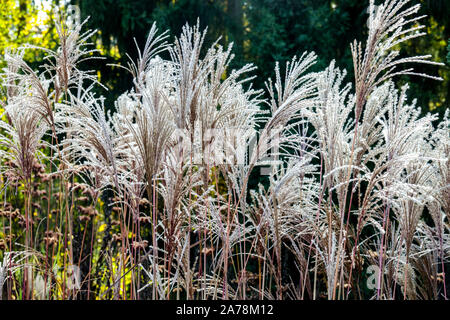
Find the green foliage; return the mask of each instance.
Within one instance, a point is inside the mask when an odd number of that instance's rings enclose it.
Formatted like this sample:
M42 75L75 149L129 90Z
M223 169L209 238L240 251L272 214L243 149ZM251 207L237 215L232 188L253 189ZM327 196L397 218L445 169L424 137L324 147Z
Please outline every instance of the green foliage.
M308 0L297 1L289 0L283 0L275 2L264 0L252 0L248 9L250 29L247 34L250 40L249 58L264 69L260 71L265 77L269 76L275 60L286 61L304 51L315 51L320 58L316 66L317 70L323 69L331 60L335 59L341 65L351 71L352 67L350 51L346 44L362 37L362 27L366 18L364 11L367 4L360 1L352 1L348 0L331 2L323 0L316 1ZM272 30L267 33L266 29Z
M168 29L172 37L180 33L183 25L187 22L192 25L199 19L201 26L210 26L204 43L209 46L217 37L222 36L220 44L227 45L234 41L235 58L231 64L232 68L251 62L258 66L256 73L260 80L254 84L260 88L264 88L264 82L271 74L275 61L284 62L304 51L315 51L320 57L315 69L322 70L332 59L348 70L348 79L353 79L353 67L350 50L347 44L365 37L368 1L352 0L238 0L234 1L166 0L145 1L141 0L73 0L72 2L80 6L83 17L90 16L90 27L99 29L98 42L103 49L110 63L126 64L127 58L119 56L117 52L128 52L133 59L137 53L134 39L142 47L151 23L156 22L161 29ZM450 7L445 0L429 1L415 0L423 5L422 14L429 16L424 20L428 35L417 42L411 42L402 47L406 56L417 52L432 54L435 61L445 61L447 53L444 40L449 37L450 27L448 26ZM425 111L429 109L443 112L449 105L450 96L449 89L450 72L448 68L441 68L438 73L445 81L439 84L431 80L412 77L404 77L404 82L411 82L412 95L418 97L418 103ZM110 88L109 92L100 92L107 97L107 105L112 109L112 101L129 88L130 78L124 71L114 67L103 67L100 71L103 82ZM418 71L428 73L429 66L419 66Z
M448 51L447 58L448 63L450 64L450 40L449 38L447 50Z
M23 0L2 0L0 3L0 54L2 58L6 48L16 48L26 43L53 49L56 45L56 34L54 26L54 16L52 11L57 5L52 1L47 1L45 8L42 3L39 5L31 1ZM32 63L42 58L42 54L35 50L30 50L26 52L25 60ZM0 60L0 66L4 66L3 60Z

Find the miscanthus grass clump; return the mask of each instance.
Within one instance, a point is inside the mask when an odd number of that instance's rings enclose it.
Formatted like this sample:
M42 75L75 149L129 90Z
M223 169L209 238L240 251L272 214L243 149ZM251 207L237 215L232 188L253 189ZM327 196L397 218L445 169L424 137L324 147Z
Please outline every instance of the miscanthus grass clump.
M173 43L153 25L144 48L138 50L138 59L124 66L133 76L132 88L117 99L114 106L106 106L103 98L94 94L93 88L99 85L94 71L82 70L83 60L99 57L89 43L91 31L82 32L84 23L69 22L56 24L60 42L56 51L28 46L5 52L6 65L1 76L0 165L0 298L14 299L448 299L448 261L450 249L450 112L442 120L431 114L424 115L408 95L408 85L399 87L393 82L398 75L414 75L440 80L433 76L414 72L414 63L433 64L430 55L403 57L398 50L402 42L424 35L417 15L420 5L410 6L408 0L387 0L377 8L370 0L367 41L351 43L355 78L350 83L345 70L339 69L333 60L323 72L310 72L317 58L313 52L292 58L283 68L275 64L274 78L266 81L265 91L252 88L254 65L231 71L232 47L224 48L217 42L207 49L203 44L206 32L187 24ZM34 70L23 59L25 50L42 50L47 54L41 68ZM259 169L269 182L250 189L250 175Z

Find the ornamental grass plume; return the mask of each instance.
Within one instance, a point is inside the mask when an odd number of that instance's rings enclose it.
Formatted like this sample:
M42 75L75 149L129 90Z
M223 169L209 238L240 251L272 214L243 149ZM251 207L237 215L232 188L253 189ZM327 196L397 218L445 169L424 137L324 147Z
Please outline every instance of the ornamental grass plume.
M99 84L93 72L82 71L83 60L92 58L96 50L88 48L91 31L81 32L85 23L61 23L57 28L60 44L57 50L42 49L47 55L41 72L34 71L23 59L23 53L33 47L26 46L4 53L7 65L2 75L4 91L0 124L0 222L3 248L0 281L7 298L86 299L447 299L450 232L449 111L442 118L424 113L408 95L408 85L397 86L394 79L401 75L415 75L440 81L440 77L414 72L413 63L441 65L428 55L405 57L398 50L403 42L425 35L417 14L421 5L409 6L410 0L388 0L376 7L373 0L369 1L368 40L351 44L355 78L350 83L346 72L333 61L323 71L310 71L317 59L315 52L307 52L274 67L274 79L268 79L263 90L253 89L253 64L231 71L232 43L224 49L219 39L206 49L204 41L207 30L186 24L173 42L153 24L143 50L137 46L137 59L124 66L134 80L111 107L93 91ZM32 250L43 253L39 260L24 258L26 267L11 270L8 259ZM254 188L249 182L257 170L266 177Z

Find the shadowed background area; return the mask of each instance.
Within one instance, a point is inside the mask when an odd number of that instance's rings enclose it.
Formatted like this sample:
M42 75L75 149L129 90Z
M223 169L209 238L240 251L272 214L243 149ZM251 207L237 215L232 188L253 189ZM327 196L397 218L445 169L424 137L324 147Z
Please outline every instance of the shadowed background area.
M75 4L80 10L82 20L90 16L87 26L99 31L94 38L97 46L107 59L101 62L94 60L87 63L85 68L98 70L98 76L110 91L99 89L99 93L105 96L108 108L113 108L113 101L125 91L130 89L131 77L126 71L108 64L126 64L127 58L125 52L135 59L137 53L135 41L142 48L152 23L156 20L159 30L168 30L172 38L180 34L182 26L187 22L192 25L199 19L202 28L209 27L204 49L221 36L220 43L226 46L234 42L232 67L238 67L251 62L257 66L255 85L261 88L267 78L271 76L275 61L282 63L305 51L315 51L320 59L314 68L322 71L333 58L341 68L348 69L347 81L353 80L353 68L349 44L355 39L360 40L365 38L368 1L352 0L140 0L3 0L0 5L0 52L10 45L16 46L26 42L34 42L45 47L56 46L52 8ZM448 40L450 36L450 2L446 0L415 0L411 3L422 3L421 14L428 15L421 21L426 27L427 36L402 44L403 55L431 54L434 61L446 62ZM439 67L438 73L445 80L439 83L433 80L415 77L402 77L400 84L409 82L411 87L409 96L417 99L424 113L429 111L443 113L450 104L450 66ZM416 70L421 73L431 73L434 66L418 65ZM39 56L29 54L28 61L39 60Z
M234 41L235 67L251 62L257 66L258 86L263 87L263 81L271 76L275 61L282 63L305 51L315 51L319 58L316 68L322 71L334 58L340 67L346 68L349 73L348 80L352 80L353 68L349 44L355 39L360 40L366 38L367 1L351 0L185 0L75 0L71 2L80 7L82 18L90 16L89 27L101 30L98 36L107 52L111 52L109 59L123 64L126 58L119 53L127 52L133 56L136 52L134 40L142 47L152 21L156 21L160 30L169 29L171 36L178 36L185 21L193 25L199 17L202 28L208 26L207 45L221 37L221 44L226 45ZM427 36L417 41L411 41L402 47L404 55L432 54L434 61L446 62L447 41L450 36L450 2L445 0L415 0L422 3L421 13L428 16L422 21L426 26ZM450 91L450 70L448 66L440 68L439 75L445 79L441 84L431 80L414 77L402 79L411 83L410 96L418 99L418 104L422 109L442 112L449 107ZM129 77L124 71L104 66L102 77L109 87L115 89L109 93L114 97L122 90L128 89ZM418 66L417 71L428 73L433 70L433 66Z

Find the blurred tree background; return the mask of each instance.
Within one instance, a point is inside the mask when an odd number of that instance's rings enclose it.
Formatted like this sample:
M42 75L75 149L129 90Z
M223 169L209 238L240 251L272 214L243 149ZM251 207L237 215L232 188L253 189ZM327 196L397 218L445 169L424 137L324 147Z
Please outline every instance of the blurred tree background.
M209 26L205 47L221 36L220 44L227 46L233 41L235 57L232 67L238 67L250 62L257 66L255 85L261 89L266 79L272 76L275 61L285 62L305 51L315 51L319 58L316 69L321 71L334 58L340 67L348 71L348 81L352 81L353 67L349 45L355 39L363 39L366 35L367 6L369 1L355 0L0 0L0 54L9 46L15 47L26 42L52 48L55 44L54 9L74 5L80 9L81 20L89 16L88 27L99 30L93 41L107 59L103 61L93 60L85 68L98 70L98 75L109 90L99 89L99 93L105 96L109 108L113 108L113 101L125 91L131 88L131 78L126 71L110 64L125 64L127 59L126 52L134 59L137 53L134 39L142 48L151 24L156 21L160 30L168 29L172 37L178 36L184 23L195 24L198 18L202 28ZM446 62L448 41L450 37L450 0L413 0L412 3L422 3L421 13L428 16L421 21L426 27L427 36L409 41L401 50L406 55L432 54L434 61ZM417 65L417 71L439 75L444 78L443 82L414 77L400 79L400 83L410 82L410 96L418 99L418 105L425 111L443 113L450 105L450 63L443 67ZM30 50L26 58L32 63L41 59L39 53Z
M50 48L54 48L57 43L57 37L55 27L55 18L53 9L59 5L59 3L43 0L39 1L21 0L0 0L0 68L5 66L3 57L6 48L16 48L26 43L33 45ZM38 50L28 50L25 56L26 60L32 64L42 60L43 56L43 52Z

